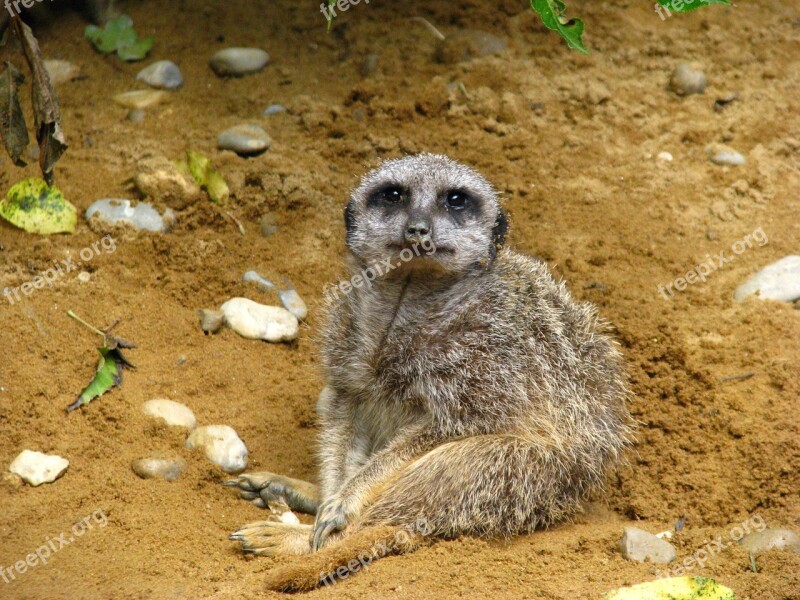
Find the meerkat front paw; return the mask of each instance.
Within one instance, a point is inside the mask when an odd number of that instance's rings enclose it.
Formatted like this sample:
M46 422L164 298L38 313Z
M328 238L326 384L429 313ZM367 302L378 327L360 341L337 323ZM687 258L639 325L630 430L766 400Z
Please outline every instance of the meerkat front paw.
M311 547L315 552L325 545L331 535L336 532L343 530L350 520L350 515L345 502L341 498L334 497L322 503L319 508L313 528L313 533L311 537Z
M290 509L313 515L318 511L319 503L319 490L317 486L308 482L266 472L240 474L236 479L227 481L222 485L238 488L241 498L245 499L262 508L266 508L282 502L286 503Z
M312 525L282 523L278 518L272 517L267 520L246 524L230 535L229 539L241 542L243 552L263 556L305 555L311 553L310 537L312 530Z

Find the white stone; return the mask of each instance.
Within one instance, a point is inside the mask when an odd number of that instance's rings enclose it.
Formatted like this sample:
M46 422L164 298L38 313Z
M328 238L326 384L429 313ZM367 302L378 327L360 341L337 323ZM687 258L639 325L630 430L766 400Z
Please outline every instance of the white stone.
M170 209L166 209L162 217L150 204L141 201L135 206L131 206L131 201L126 199L104 198L95 202L87 209L85 216L87 220L96 215L102 220L111 225L126 223L137 229L158 232L164 232L169 230L174 222L174 212Z
M790 255L763 268L735 290L734 297L737 301L743 301L746 297L757 294L760 299L768 299L789 302L793 302L800 298L800 255Z
M167 97L167 93L162 91L154 90L137 90L116 95L113 99L116 103L127 108L136 109L144 109L158 104Z
M196 418L192 410L183 404L167 399L153 399L144 403L143 408L143 412L147 415L162 420L171 426L177 426L186 428L191 430L195 428L197 424Z
M242 471L246 468L248 461L248 451L243 441L239 438L234 429L226 425L210 425L197 428L189 436L186 443L186 448L202 448L205 452L207 458L228 473L237 473Z
M262 305L246 298L234 298L227 301L220 307L224 314L227 325L242 336L251 339L259 339L270 342L283 342L295 340L299 331L299 323L297 317L284 308Z
M171 61L165 60L156 62L141 70L137 75L136 79L142 81L154 88L167 89L175 89L179 87L183 84L183 78L179 67Z
M67 61L61 60L44 60L44 66L50 78L51 82L55 85L59 85L77 78L80 73L79 67Z
M27 483L34 486L53 482L65 472L69 465L68 460L56 455L49 455L39 452L25 449L14 460L9 467L9 471L19 476Z
M662 161L670 162L674 159L673 158L672 154L666 151L663 151L658 153L657 158Z
M269 60L269 55L266 51L256 48L239 48L235 47L225 49L218 52L211 58L210 65L217 75L222 76L240 76L258 72L265 67Z
M668 564L676 558L677 554L675 548L667 542L650 533L635 527L625 527L623 536L620 541L620 549L625 559L643 562L647 560L654 563L663 564Z
M681 64L673 71L670 81L670 87L677 95L689 95L702 93L706 88L708 83L705 75L696 64Z
M291 511L287 511L280 514L279 518L282 523L290 524L295 525L299 525L300 521L296 514Z

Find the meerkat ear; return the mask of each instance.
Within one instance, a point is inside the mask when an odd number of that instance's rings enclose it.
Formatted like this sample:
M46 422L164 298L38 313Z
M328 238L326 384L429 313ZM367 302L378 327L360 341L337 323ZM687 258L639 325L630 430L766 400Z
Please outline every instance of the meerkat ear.
M356 232L355 215L355 210L352 199L348 203L344 210L344 218L346 230L346 244L350 247L351 237Z
M508 230L508 221L506 212L502 208L498 208L498 212L492 232L492 239L493 255L496 255L496 252L500 250L504 244L505 240L505 236Z

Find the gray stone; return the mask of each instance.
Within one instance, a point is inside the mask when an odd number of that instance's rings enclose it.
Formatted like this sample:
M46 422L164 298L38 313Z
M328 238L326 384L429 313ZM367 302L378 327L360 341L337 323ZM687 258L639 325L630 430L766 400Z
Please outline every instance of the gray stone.
M709 159L713 163L722 166L739 166L746 163L745 157L740 153L731 149L726 150L721 150L712 154Z
M170 481L177 479L186 467L187 463L182 458L157 458L152 457L136 459L131 464L132 470L140 477L144 479L158 478Z
M222 77L231 76L241 76L258 72L264 68L269 61L269 57L268 53L261 49L255 48L246 48L236 47L222 50L216 53L210 61L210 65L216 74Z
M163 60L152 64L139 72L136 79L144 82L148 85L155 88L172 90L180 87L183 83L183 78L179 67L173 62L167 60Z
M738 302L752 295L757 294L759 298L789 302L793 302L800 298L800 255L790 255L763 268L735 290L734 297Z
M787 549L795 552L800 553L800 535L788 529L764 529L764 530L750 533L742 538L739 543L749 551L754 554L769 550L782 550Z
M475 30L464 30L449 35L439 43L436 53L437 61L447 64L452 64L498 54L507 49L507 44L503 40L488 32Z
M262 116L272 116L281 113L286 112L287 109L281 104L272 104L265 109Z
M672 73L669 86L671 90L677 94L682 96L703 93L707 86L707 78L701 69L696 65L684 63L678 66Z
M219 148L233 151L240 155L245 156L253 155L261 153L268 149L271 143L271 140L267 133L261 127L251 124L245 124L231 127L220 134L217 141Z
M673 561L677 556L675 548L669 543L646 531L633 527L626 527L620 542L620 547L623 557L627 559L642 562L646 560L659 564L667 564Z

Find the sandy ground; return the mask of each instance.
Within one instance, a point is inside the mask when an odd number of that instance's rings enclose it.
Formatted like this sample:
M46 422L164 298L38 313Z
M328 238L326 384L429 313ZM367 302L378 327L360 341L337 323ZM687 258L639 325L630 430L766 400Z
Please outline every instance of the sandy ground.
M675 542L681 560L756 517L772 527L800 528L798 400L800 392L800 313L787 303L731 300L735 286L760 267L798 250L800 194L800 4L768 0L659 19L646 2L571 3L588 24L589 57L574 53L538 22L523 1L362 3L338 18L330 35L313 2L132 2L127 8L141 33L157 37L151 58L175 60L187 83L137 125L109 97L140 86L133 80L140 67L96 54L82 37L83 21L73 13L35 28L45 54L79 64L85 77L59 87L70 149L57 167L57 184L81 211L100 197L135 197L130 181L139 160L152 154L177 159L187 148L207 153L230 182L235 195L224 209L203 201L179 213L176 228L166 235L91 228L82 220L75 235L39 238L0 223L0 288L17 286L111 232L117 250L97 254L79 268L91 275L85 284L72 272L17 304L0 297L0 464L7 465L24 447L62 455L72 462L64 478L33 489L5 476L0 487L0 566L8 567L98 510L108 517L48 559L0 587L0 598L262 598L263 576L280 560L244 558L227 534L264 513L220 485L226 476L199 455L183 449L185 434L145 420L140 405L149 398L168 397L191 406L201 424L224 423L235 427L250 449L250 468L314 479L314 405L320 386L316 339L323 286L342 275L343 236L342 207L358 176L383 158L424 150L445 152L478 168L502 190L511 220L510 244L546 259L579 297L597 303L622 343L635 396L630 409L641 425L628 461L575 522L511 541L459 540L376 562L367 572L309 596L330 598L401 597L596 598L609 589L654 578L656 566L625 561L615 547L626 523L658 533L686 515L686 526ZM250 269L290 277L312 310L296 344L272 345L243 339L230 331L206 338L194 313L240 294L269 303L276 300L238 281ZM728 544L689 574L714 576L744 599L800 599L800 555L774 552L759 556L755 574L743 549ZM94 373L96 337L65 316L70 308L99 326L120 317L117 333L137 343L123 386L69 416L63 411ZM410 16L425 16L447 35L466 29L486 29L509 43L505 54L452 65L435 61L437 39ZM235 44L267 48L273 59L265 71L242 79L221 81L207 67L212 52ZM732 245L760 227L768 238L667 301L657 288ZM215 138L224 127L245 122L263 124L274 140L269 152L248 160L216 149ZM182 476L172 483L138 479L129 463L151 452L178 453L190 463ZM665 89L672 68L688 59L698 61L711 81L706 93L681 99ZM736 168L711 165L703 147L723 141L747 156L748 164ZM5 157L0 159L0 191L36 169L15 169ZM269 211L276 216L280 231L264 239L257 223ZM368 53L379 54L377 72L365 78L360 69ZM288 113L262 118L264 108L275 101L287 105ZM734 91L740 96L719 112L714 100ZM225 211L244 223L243 238ZM655 159L662 150L672 153L672 163ZM748 379L719 381L748 372Z

